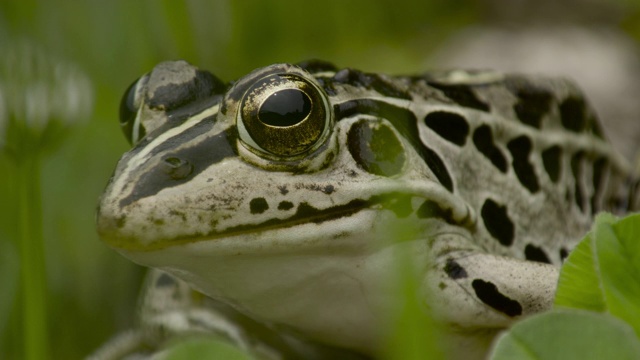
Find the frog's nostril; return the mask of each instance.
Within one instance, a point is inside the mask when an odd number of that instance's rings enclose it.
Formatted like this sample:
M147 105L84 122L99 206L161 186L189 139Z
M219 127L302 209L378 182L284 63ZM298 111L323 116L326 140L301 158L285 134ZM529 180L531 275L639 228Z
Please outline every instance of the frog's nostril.
M162 166L165 173L169 175L172 179L177 180L184 179L192 173L193 169L193 165L188 161L174 156L170 156L163 159Z

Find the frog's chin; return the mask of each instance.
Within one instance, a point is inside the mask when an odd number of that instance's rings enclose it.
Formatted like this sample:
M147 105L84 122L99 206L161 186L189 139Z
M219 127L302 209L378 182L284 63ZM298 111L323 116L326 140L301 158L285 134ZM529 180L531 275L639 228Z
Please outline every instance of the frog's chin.
M376 347L381 326L378 308L388 306L389 299L384 295L394 292L380 291L381 275L388 273L394 254L394 246L389 246L389 237L384 235L409 225L397 221L397 216L389 210L364 209L347 217L328 220L320 224L306 223L284 228L277 228L207 241L201 241L173 246L157 250L131 253L121 250L124 255L141 264L162 269L186 281L205 294L234 306L242 312L260 321L288 325L316 339L335 345L348 347L370 352ZM414 254L426 253L426 246L421 246ZM415 241L400 244L400 246L425 242Z

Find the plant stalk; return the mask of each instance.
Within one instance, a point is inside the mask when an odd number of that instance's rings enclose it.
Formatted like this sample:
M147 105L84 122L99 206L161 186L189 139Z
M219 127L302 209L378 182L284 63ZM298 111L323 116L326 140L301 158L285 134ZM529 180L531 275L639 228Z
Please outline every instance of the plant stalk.
M37 360L49 358L46 312L46 275L44 245L42 227L42 216L40 182L40 162L38 151L34 149L24 149L25 153L17 160L17 177L19 232L20 256L23 319L23 337L24 355L26 360Z

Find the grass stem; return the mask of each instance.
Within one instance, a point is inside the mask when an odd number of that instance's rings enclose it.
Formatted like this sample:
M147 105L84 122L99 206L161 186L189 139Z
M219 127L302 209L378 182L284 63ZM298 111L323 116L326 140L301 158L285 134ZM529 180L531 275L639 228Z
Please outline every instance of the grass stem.
M23 336L24 356L25 360L37 360L49 358L46 313L46 278L44 245L42 227L42 217L40 183L40 164L38 152L27 149L27 153L20 157L17 163L17 189L18 204L20 256L23 320Z

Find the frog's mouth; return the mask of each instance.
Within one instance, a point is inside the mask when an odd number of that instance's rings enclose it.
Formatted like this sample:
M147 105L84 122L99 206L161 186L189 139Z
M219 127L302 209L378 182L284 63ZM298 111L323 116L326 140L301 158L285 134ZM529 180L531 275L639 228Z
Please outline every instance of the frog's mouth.
M299 204L295 213L287 218L273 218L260 223L246 224L239 225L201 237L185 240L189 242L196 242L205 239L210 240L237 236L273 230L281 230L305 224L319 224L346 219L366 210L374 212L386 210L392 219L408 219L412 214L414 219L439 218L449 223L458 223L453 217L452 209L444 209L416 194L396 192L372 196L367 199L358 198L344 204L322 209L318 209L305 202ZM424 206L416 207L412 206L412 200L417 197Z
M212 234L206 238L217 237L225 237L266 230L284 228L306 223L313 223L318 224L342 218L347 218L364 209L373 208L377 208L384 204L380 198L374 198L366 200L358 199L350 201L349 203L332 207L325 209L318 209L305 202L300 203L295 214L288 218L284 219L273 218L258 224L251 224L235 226L218 233Z
M344 204L331 207L324 209L317 209L305 201L299 204L295 213L287 218L272 218L260 223L242 224L227 228L221 231L211 233L204 235L177 238L147 245L144 250L155 250L171 246L237 237L245 235L264 233L274 230L286 231L297 226L308 224L318 224L347 219L365 210L376 211L386 209L401 213L410 212L410 209L401 209L401 206L393 206L395 202L392 194L391 195L374 196L368 199L356 199ZM403 194L402 196L406 197L409 195Z
M364 212L374 213L384 211L388 215L373 221L377 221L384 218L392 222L396 220L402 221L407 220L412 221L436 218L448 223L464 226L468 226L474 222L469 211L464 212L464 216L457 218L453 208L443 208L436 202L414 193L392 192L372 196L368 198L360 198L354 199L345 204L319 209L305 202L299 204L294 214L286 218L272 218L259 223L241 224L202 236L176 240L173 244L195 242L206 240L213 240L274 231L285 230L307 224L319 224L347 220ZM327 229L334 224L325 224ZM415 202L422 205L415 207Z
M254 242L258 239L290 239L306 237L311 231L317 239L319 231L323 237L338 227L349 233L371 232L373 227L378 227L380 221L402 222L406 220L421 223L428 218L439 218L447 223L465 226L474 222L471 211L465 203L451 201L457 199L446 192L439 191L434 185L434 189L422 189L422 191L404 191L395 189L368 196L355 196L343 203L321 208L309 201L302 201L284 217L279 214L281 209L272 208L265 212L259 212L256 217L218 216L222 221L206 218L212 215L210 210L183 212L164 209L169 220L157 220L147 217L135 217L140 212L131 211L125 215L120 213L115 216L98 216L102 239L113 248L130 252L144 252L160 250L166 248L199 243L225 243L231 239L238 243ZM199 226L189 227L189 220ZM228 219L230 223L222 224Z

